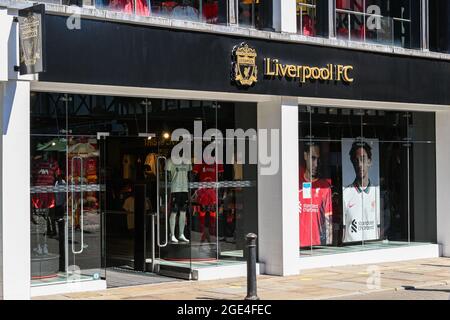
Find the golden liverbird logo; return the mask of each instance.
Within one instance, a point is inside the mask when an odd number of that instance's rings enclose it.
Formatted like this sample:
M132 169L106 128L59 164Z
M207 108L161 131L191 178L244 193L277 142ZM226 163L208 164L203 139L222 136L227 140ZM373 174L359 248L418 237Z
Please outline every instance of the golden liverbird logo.
M257 74L258 72L256 63L256 59L257 55L256 50L245 43L241 43L233 48L233 56L232 77L233 81L242 86L250 86L257 82Z

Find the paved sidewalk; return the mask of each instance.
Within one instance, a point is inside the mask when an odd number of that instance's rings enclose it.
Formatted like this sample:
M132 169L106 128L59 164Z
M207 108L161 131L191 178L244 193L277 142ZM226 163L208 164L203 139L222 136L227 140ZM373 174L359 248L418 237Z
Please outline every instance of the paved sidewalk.
M264 275L258 276L258 296L263 300L271 299L278 300L329 299L353 298L358 299L370 299L371 295L423 287L436 287L450 285L450 258L428 259L371 265L336 267L303 271L299 276L279 277ZM162 300L227 299L240 300L246 296L246 278L235 278L233 279L206 281L178 281L166 283L117 288L101 291L77 293L40 297L36 297L35 300L44 299L129 299ZM448 300L445 296L441 298Z
M408 288L404 290L391 290L379 292L365 294L359 295L354 295L343 297L338 298L335 300L450 300L450 285L440 285L438 286L426 286L422 287Z

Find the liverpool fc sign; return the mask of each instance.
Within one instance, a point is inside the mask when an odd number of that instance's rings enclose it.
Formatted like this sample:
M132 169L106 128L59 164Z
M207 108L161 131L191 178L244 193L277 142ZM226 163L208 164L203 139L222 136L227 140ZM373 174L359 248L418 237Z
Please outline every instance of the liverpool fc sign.
M256 59L257 55L256 50L252 48L245 43L241 43L240 45L234 47L233 52L232 78L238 85L243 86L251 86L257 82L258 70L256 63Z

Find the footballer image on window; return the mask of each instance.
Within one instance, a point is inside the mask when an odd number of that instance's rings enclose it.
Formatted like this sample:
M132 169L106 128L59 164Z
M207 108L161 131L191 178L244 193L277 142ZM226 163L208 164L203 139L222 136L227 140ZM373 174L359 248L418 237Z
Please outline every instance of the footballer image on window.
M375 139L344 139L342 141L343 209L343 242L346 243L373 240L378 240L380 237L380 196L379 173L379 142Z

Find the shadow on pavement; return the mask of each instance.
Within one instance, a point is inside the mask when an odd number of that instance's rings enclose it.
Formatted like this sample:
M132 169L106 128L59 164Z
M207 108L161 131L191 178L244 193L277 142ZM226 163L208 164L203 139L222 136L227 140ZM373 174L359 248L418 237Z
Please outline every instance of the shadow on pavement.
M450 293L450 289L433 289L417 288L409 286L403 286L404 289L408 291L414 291L431 292L441 292Z

